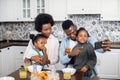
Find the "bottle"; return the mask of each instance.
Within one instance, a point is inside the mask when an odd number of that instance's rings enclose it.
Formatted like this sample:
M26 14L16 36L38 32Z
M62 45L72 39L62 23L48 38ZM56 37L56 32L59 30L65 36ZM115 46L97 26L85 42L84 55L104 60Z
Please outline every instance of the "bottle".
M40 79L37 74L38 74L37 71L37 65L35 63L33 66L33 74L31 76L31 80L40 80Z

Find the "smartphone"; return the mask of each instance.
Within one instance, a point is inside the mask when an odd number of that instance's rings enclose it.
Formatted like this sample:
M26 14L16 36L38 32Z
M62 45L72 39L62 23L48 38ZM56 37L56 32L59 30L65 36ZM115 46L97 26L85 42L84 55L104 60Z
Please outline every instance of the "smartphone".
M98 42L96 42L95 45L95 49L99 49L102 48L102 41Z

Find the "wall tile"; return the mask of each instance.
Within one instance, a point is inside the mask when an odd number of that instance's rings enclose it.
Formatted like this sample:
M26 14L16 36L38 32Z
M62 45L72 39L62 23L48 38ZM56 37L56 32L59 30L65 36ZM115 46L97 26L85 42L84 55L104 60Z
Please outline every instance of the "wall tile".
M108 38L112 41L120 41L120 21L101 21L100 19L100 15L98 14L87 14L85 15L70 15L69 18L71 20L76 24L78 28L82 27L86 28L91 35L96 37L99 40L104 40L102 39ZM6 39L5 38L6 35L10 37L11 40L29 40L29 37L30 31L34 30L34 23L32 22L11 22L13 23L7 22L9 23L0 23L0 40ZM60 42L64 37L66 37L65 33L63 32L61 24L63 23L58 21L54 23L56 24L52 27L52 34L59 39ZM7 33L8 32L10 33Z

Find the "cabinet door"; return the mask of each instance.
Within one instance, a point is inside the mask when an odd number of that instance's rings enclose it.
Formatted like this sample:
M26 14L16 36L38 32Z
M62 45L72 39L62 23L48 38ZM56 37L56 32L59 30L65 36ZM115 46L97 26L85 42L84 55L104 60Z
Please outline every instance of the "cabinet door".
M118 0L101 0L101 20L111 20L109 21L114 20L118 20Z
M24 53L25 49L26 51L26 46L14 46L15 51L14 49L15 55L14 54L15 58L15 65L14 63L15 67L15 70L19 69L22 65L24 65L23 57Z
M66 19L67 18L66 11L66 0L47 0L49 1L46 0L46 9L49 9L47 10L46 11L46 12L52 15L55 21L62 21ZM47 6L47 4L48 4L48 5Z
M120 0L118 0L118 17L120 21Z
M19 16L20 12L19 14L20 8L19 10L20 6L20 2L19 1L21 0L1 0L0 3L0 12L1 10L0 15L0 22L6 22L10 21L8 22L17 21L18 20L20 15Z
M101 3L99 2L102 0L67 0L67 13L70 14L100 14L100 7Z
M1 50L1 56L0 54L1 58L1 66L2 76L8 75L10 70L10 66L11 62L10 64L11 60L9 63L10 57L10 56L8 52L8 48L5 48Z
M98 72L98 76L100 76L100 78L105 78L118 79L119 77L119 56L120 54L115 52L111 52L113 51L109 52L106 52L100 55L97 55L97 59L98 57L100 61L99 60L99 65L97 65ZM99 54L101 53L96 53Z
M2 49L0 49L0 77L2 77Z

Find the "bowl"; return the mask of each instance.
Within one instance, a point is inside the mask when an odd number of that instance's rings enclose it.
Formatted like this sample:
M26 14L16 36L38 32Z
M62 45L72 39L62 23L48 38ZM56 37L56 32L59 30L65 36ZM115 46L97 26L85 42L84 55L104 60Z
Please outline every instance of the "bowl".
M66 73L70 73L71 75L75 75L73 74L77 71L76 70L75 68L65 68L61 70L63 71L61 72Z
M15 80L15 78L10 76L6 76L4 77L0 77L0 80Z
M28 65L28 71L30 72L34 72L33 69L34 65L30 65L29 67ZM43 66L37 65L36 65L38 74L40 71L41 73L42 67Z

